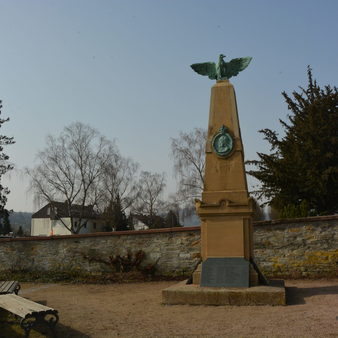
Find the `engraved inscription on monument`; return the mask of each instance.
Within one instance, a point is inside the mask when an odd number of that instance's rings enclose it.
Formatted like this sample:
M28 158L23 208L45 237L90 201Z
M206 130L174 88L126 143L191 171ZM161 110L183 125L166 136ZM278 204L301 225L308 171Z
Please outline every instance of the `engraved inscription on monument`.
M249 263L246 259L237 257L227 258L209 258L205 261L202 264L201 286L216 287L249 287Z

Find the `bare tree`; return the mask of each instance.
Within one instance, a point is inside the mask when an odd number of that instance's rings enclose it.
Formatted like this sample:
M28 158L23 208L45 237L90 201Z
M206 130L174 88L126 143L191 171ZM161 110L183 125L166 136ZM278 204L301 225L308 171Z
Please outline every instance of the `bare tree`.
M181 200L185 200L200 197L203 190L204 184L205 156L205 148L207 136L206 130L199 128L195 128L192 132L188 133L180 132L179 137L171 139L171 154L174 160L174 169L178 179L178 194Z
M139 164L129 158L125 158L118 153L115 153L111 160L104 165L103 170L102 183L103 195L106 201L113 201L120 200L121 206L123 211L131 207L132 204L139 195L138 184L136 180L136 175L139 168Z
M139 186L136 177L139 168L139 164L129 158L125 158L118 153L115 153L111 160L103 166L103 172L100 189L101 193L98 203L99 209L105 217L110 229L111 228L117 230L128 230L128 224L126 216L126 210L130 210L131 206L139 196Z
M165 176L163 172L162 174L156 173L151 173L147 171L143 171L140 176L139 183L139 190L140 192L137 205L134 210L137 213L141 215L146 216L144 219L150 228L156 227L156 219L159 215L160 212L163 207L164 203L161 199L161 195L166 185L165 180Z
M117 151L114 143L108 140L97 131L89 126L78 122L72 124L64 129L59 137L48 136L46 142L46 146L44 150L38 153L37 158L39 162L37 166L32 169L26 170L31 179L31 188L39 201L44 201L52 204L56 201L64 201L71 221L69 227L60 217L60 220L67 229L73 233L78 233L82 227L86 225L87 221L86 215L86 206L91 205L96 205L102 193L97 185L103 174L103 169L111 160Z

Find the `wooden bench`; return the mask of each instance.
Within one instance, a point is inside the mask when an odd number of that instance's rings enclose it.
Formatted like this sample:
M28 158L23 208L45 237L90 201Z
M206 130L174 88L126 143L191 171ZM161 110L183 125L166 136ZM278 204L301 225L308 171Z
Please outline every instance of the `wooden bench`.
M2 294L0 297L0 308L1 308L21 318L20 325L25 332L25 337L29 337L30 330L37 324L46 324L51 330L55 338L56 337L55 326L59 319L57 310L51 308L34 302L30 300L23 298L14 294Z
M18 293L20 289L20 284L16 281L0 281L0 295L2 294L6 294L13 293L18 294Z

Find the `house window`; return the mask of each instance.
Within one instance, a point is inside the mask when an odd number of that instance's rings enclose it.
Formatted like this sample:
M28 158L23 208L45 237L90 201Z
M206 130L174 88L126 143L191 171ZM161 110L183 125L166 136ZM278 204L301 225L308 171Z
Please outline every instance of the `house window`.
M93 226L93 228L96 229L96 223L94 221Z

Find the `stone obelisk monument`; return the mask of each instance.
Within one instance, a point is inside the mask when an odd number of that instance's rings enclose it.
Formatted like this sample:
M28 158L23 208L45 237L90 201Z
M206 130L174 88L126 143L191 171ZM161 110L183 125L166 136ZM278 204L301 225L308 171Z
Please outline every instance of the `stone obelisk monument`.
M194 276L194 283L199 283L203 286L246 287L257 283L257 277L250 263L253 259L252 220L252 204L248 194L244 163L244 156L238 117L235 93L233 86L228 80L218 80L216 84L212 87L209 118L208 136L206 148L206 162L204 182L204 188L201 201L196 201L197 213L202 221L201 230L202 277L197 270Z
M202 75L207 75L212 79L216 79L216 84L212 87L209 116L208 135L206 147L206 164L204 182L204 188L201 201L196 201L197 213L202 221L201 230L201 248L202 264L194 274L194 283L198 283L202 286L231 287L247 287L251 284L257 284L257 276L249 261L253 261L252 230L252 204L248 194L244 163L244 156L234 88L228 79L236 75L247 67L251 61L251 57L233 59L227 63L223 60L225 56L221 53L217 64L211 62L195 64L191 66L196 72Z
M204 188L201 200L196 200L196 209L201 221L201 252L202 262L193 274L193 283L189 285L185 283L163 290L163 302L167 304L246 305L255 305L262 304L281 305L285 304L285 290L283 286L267 286L267 282L255 263L253 257L252 202L248 193L244 163L244 154L239 122L235 93L233 86L229 81L230 77L235 76L249 65L251 57L233 59L229 62L223 62L224 55L220 54L218 63L209 62L190 65L196 72L216 81L211 90L208 135L206 147L206 161L204 181Z

